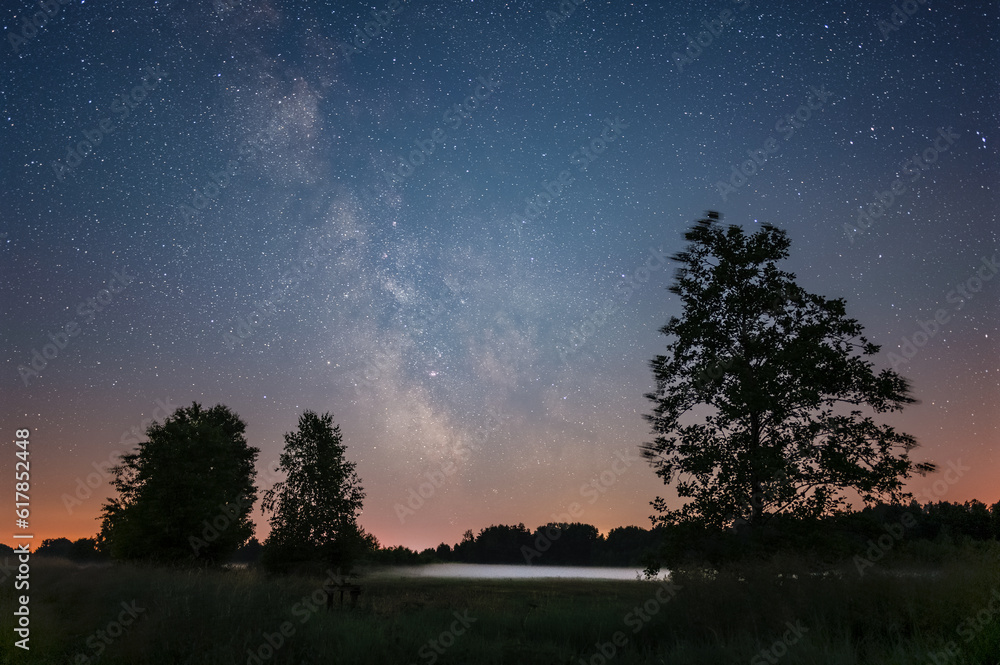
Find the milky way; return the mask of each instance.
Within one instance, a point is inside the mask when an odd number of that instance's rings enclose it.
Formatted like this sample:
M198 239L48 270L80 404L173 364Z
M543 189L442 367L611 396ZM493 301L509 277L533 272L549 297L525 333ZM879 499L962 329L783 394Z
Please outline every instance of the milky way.
M668 287L684 230L708 209L749 230L768 222L788 231L792 244L787 267L809 291L843 299L882 350L876 361L908 376L921 403L886 419L919 439L918 458L970 467L935 498L996 502L998 414L997 349L997 9L925 3L670 2L379 2L49 2L48 9L20 0L3 8L0 235L4 282L4 431L31 427L38 531L48 536L93 536L106 485L106 463L167 405L226 403L247 421L249 442L260 447L261 484L302 410L332 411L368 493L361 523L384 543L426 548L495 523L543 524L579 501L589 524L649 526L650 499L673 495L636 456L647 435L649 361L665 344L657 329L681 308ZM925 495L935 478L917 479L909 487Z

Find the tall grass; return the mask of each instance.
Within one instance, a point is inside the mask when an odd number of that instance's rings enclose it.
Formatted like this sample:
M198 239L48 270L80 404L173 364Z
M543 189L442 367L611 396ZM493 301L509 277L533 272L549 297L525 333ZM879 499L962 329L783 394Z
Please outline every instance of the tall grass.
M312 594L322 601L322 577L270 577L256 570L206 571L124 565L84 568L59 560L33 559L31 583L31 653L14 648L13 616L7 608L0 619L4 637L0 649L4 663L247 664L250 651L267 656L265 633L275 642L285 624L283 644L261 663L428 663L434 655L437 663L602 663L619 630L626 641L606 661L613 664L678 664L767 663L760 653L782 639L792 624L806 627L801 636L779 649L783 663L865 664L928 664L931 656L954 646L958 651L947 664L1000 664L1000 614L994 614L969 640L955 631L988 606L995 590L1000 595L1000 548L968 547L947 561L930 566L915 563L890 569L877 565L860 577L850 563L828 575L811 574L809 562L787 560L720 571L677 571L671 580L679 587L666 604L655 601L658 583L567 580L452 580L376 577L361 581L365 589L357 608L310 611ZM142 609L139 618L108 644L98 636L122 614L122 601ZM458 612L474 619L464 634L447 636ZM3 607L14 608L15 592L8 582L2 589ZM656 610L645 623L634 620L643 605ZM448 648L434 651L429 641L443 636ZM99 656L94 645L107 646Z

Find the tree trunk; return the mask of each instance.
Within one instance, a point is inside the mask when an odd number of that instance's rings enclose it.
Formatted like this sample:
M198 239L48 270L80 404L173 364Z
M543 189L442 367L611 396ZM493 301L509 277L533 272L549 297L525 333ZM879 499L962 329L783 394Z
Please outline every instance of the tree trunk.
M763 485L760 475L760 418L758 412L751 412L750 417L750 434L751 480L751 513L749 521L751 528L759 527L763 519Z

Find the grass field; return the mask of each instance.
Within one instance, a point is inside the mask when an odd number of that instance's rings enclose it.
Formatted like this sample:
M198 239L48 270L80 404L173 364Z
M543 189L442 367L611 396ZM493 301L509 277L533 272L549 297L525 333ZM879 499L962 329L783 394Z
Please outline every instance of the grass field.
M374 577L363 581L364 592L356 609L321 607L323 577L269 577L255 570L209 571L139 567L130 565L82 568L66 561L33 559L31 573L31 651L13 647L15 597L10 578L2 585L3 662L48 663L201 663L215 665L243 663L477 663L700 664L741 663L920 664L1000 664L1000 569L996 548L965 549L950 561L929 569L871 567L862 578L850 564L837 575L788 575L796 563L773 564L708 576L679 573L669 583L548 580L445 580Z

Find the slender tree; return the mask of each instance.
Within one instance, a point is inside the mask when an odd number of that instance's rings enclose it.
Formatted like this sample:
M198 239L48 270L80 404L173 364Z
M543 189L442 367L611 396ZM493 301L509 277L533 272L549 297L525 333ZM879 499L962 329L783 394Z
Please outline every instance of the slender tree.
M810 294L795 283L795 275L778 269L777 262L787 257L790 242L784 231L767 224L748 237L738 225L721 226L718 213L711 212L684 234L689 247L671 258L680 264L671 292L680 297L683 315L671 317L659 332L668 337L667 352L650 361L656 388L645 396L655 405L646 417L656 438L642 447L642 453L666 484L676 482L677 496L688 500L680 509L669 509L663 497L655 498L653 522L667 524L689 521L722 528L740 519L755 527L777 512L813 517L845 509L851 491L869 505L885 497L897 502L911 495L902 491L903 481L913 473L931 472L935 465L910 461L909 452L918 444L912 436L875 422L870 414L896 411L913 402L907 381L890 368L879 371L864 357L876 355L880 348L862 336L863 327L845 314L845 301Z
M98 539L102 548L117 559L140 559L173 562L192 560L203 563L223 563L253 535L254 525L249 516L257 496L255 485L257 448L249 446L244 435L246 424L226 406L218 405L207 410L195 402L189 407L180 407L162 423L154 422L146 430L147 440L139 443L135 451L121 456L119 464L112 468L112 485L119 493L103 506L102 528Z
M268 567L281 570L300 563L320 562L327 566L346 568L361 554L373 546L374 541L357 523L365 494L354 462L347 460L339 426L333 426L333 416L327 412L321 416L312 411L306 411L299 418L297 431L286 433L284 450L279 459L279 466L288 476L264 494L263 508L270 514L271 532L264 545L263 560Z

